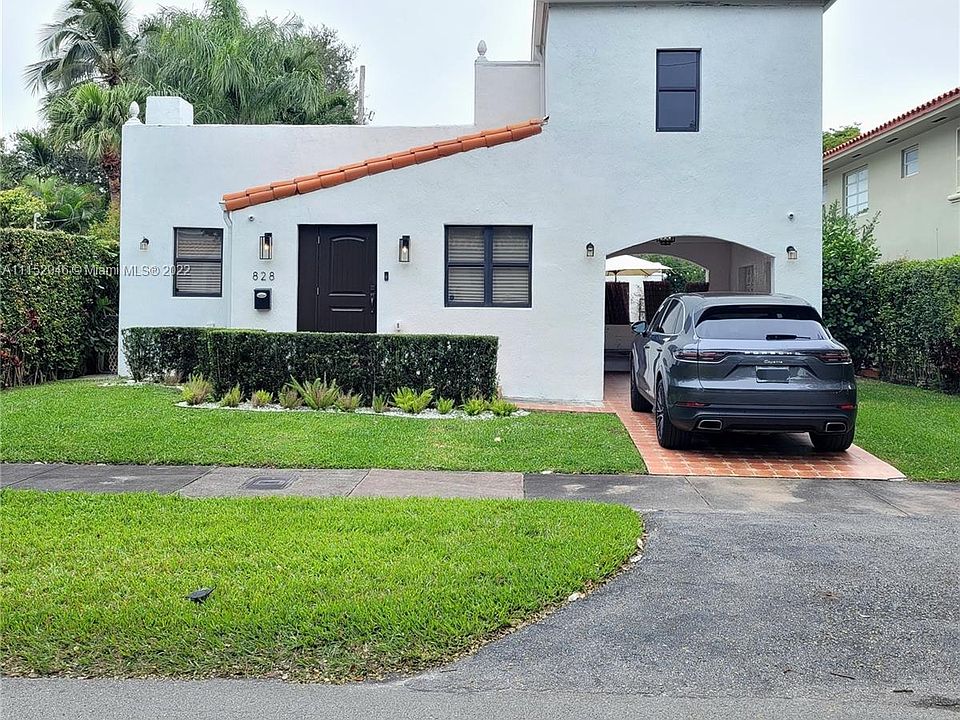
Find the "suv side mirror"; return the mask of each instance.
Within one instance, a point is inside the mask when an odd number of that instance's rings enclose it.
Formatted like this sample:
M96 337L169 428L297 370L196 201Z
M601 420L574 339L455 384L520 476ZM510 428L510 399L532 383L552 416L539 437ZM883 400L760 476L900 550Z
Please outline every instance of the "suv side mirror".
M634 323L630 326L635 334L642 335L646 334L647 326L646 322L641 321Z

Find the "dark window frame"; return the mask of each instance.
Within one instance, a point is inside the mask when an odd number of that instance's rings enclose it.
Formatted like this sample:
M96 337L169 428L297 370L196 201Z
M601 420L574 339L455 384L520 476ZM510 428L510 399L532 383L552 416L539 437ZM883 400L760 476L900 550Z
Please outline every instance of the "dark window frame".
M175 226L173 230L173 267L172 288L174 297L203 298L221 298L223 294L223 268L224 246L224 234L222 228L208 228L192 226ZM180 265L188 265L193 262L202 263L218 263L220 267L220 281L217 293L196 293L179 291L177 287L178 271ZM220 243L220 253L219 257L210 256L206 257L197 257L182 259L178 257L178 235L179 231L191 231L214 232L218 234Z
M533 225L508 225L504 224L486 225L449 224L444 226L444 307L478 308L483 307L527 309L532 308ZM493 298L493 272L494 268L527 268L527 303L494 303ZM484 301L480 303L451 301L449 291L449 271L451 267L474 268L482 268L484 272ZM527 231L528 239L528 262L493 262L493 237L495 228L523 229ZM458 228L482 228L484 247L484 262L451 262L449 255L450 230Z
M656 52L656 96L655 119L656 132L673 133L696 133L700 131L701 117L701 85L702 63L702 48L659 48ZM660 97L662 92L693 92L695 96L695 125L691 128L671 128L661 127L660 120ZM662 86L660 78L660 55L670 53L696 53L697 59L697 68L695 85L693 87L687 86Z

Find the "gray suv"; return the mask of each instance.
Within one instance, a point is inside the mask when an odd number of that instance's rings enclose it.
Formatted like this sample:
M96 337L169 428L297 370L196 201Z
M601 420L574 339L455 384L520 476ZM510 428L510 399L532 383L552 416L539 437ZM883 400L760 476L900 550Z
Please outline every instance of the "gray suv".
M705 293L672 295L665 300L648 325L636 322L631 357L631 406L634 411L655 411L658 442L667 449L687 448L695 432L745 431L750 432L808 432L815 447L822 451L844 451L850 446L854 438L857 400L854 372L849 352L830 335L816 309L800 298L784 295Z

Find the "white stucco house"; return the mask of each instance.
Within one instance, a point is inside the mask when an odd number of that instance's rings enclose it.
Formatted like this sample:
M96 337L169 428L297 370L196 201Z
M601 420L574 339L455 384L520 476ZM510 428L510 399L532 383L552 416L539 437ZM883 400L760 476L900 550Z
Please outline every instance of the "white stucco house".
M591 402L602 399L604 347L604 257L625 251L676 254L709 268L712 290L772 290L800 295L819 305L821 289L821 15L833 0L653 0L624 3L608 0L535 0L530 59L507 62L488 60L482 43L475 67L475 123L471 126L402 127L192 125L192 107L178 98L149 98L144 123L133 117L123 131L121 263L127 271L121 282L120 326L188 325L275 330L493 334L500 337L499 374L503 392L510 397Z

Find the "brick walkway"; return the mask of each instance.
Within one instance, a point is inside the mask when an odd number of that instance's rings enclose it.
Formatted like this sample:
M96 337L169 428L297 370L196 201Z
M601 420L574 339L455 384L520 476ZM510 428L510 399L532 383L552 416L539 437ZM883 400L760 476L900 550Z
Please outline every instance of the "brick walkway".
M629 407L629 379L627 373L607 373L604 396L606 412L615 412L624 424L652 475L788 478L832 478L885 480L903 478L903 473L855 445L844 453L820 453L815 450L806 434L753 435L737 434L698 435L691 449L683 451L664 450L657 442L653 413L634 413ZM523 404L527 409L588 412L597 412L596 406Z

